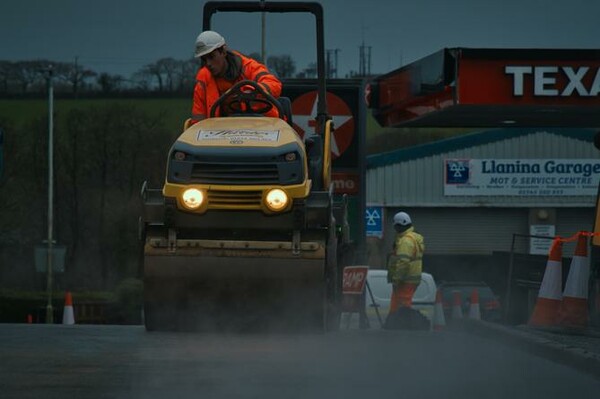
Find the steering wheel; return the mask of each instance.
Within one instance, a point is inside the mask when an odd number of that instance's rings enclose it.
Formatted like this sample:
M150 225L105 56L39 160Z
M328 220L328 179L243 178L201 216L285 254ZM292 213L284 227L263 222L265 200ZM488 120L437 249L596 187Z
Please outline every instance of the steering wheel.
M217 109L221 108L221 115L226 116L235 114L240 115L250 115L263 114L269 111L274 107L277 109L279 117L283 119L285 114L282 106L279 101L265 90L261 85L254 81L248 80L242 80L234 85L222 95L212 106L210 112L210 117L215 117Z

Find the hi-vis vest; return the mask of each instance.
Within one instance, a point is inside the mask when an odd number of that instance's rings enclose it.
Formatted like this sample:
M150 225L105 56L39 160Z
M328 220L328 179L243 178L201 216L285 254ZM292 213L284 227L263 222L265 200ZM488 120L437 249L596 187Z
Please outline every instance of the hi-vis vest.
M425 248L424 239L421 235L415 232L413 226L406 231L398 234L397 233L394 247L395 249L394 254L389 257L388 262L388 281L395 283L403 282L408 283L419 284L421 280L422 266L422 259Z
M276 98L280 97L282 86L281 82L263 65L256 61L237 52L232 51L233 55L241 58L241 72L235 81L228 81L223 78L214 78L207 67L201 67L196 76L196 85L194 91L194 98L192 112L192 119L197 120L210 117L210 111L213 105L221 95L219 88L228 88L243 80L252 80L261 84L265 89L269 93ZM265 114L265 116L275 117L279 117L277 109L274 107ZM220 115L217 109L216 116Z

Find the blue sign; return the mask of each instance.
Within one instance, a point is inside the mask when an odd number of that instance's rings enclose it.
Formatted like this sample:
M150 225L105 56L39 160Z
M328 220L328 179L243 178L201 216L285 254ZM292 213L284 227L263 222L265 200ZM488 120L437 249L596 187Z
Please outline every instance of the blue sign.
M383 207L379 206L367 206L365 215L366 221L366 233L367 237L374 237L383 238Z
M469 182L470 170L469 160L446 160L446 168L445 172L446 176L446 184L464 184Z

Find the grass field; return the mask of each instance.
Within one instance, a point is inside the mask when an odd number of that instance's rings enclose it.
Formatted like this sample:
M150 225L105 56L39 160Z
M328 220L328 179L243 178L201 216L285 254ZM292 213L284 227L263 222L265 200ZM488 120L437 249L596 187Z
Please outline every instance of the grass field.
M191 99L179 98L163 98L161 99L56 99L54 105L57 122L60 126L60 117L75 108L105 107L116 104L134 107L151 115L164 115L164 126L168 129L180 130L185 120L191 113ZM370 112L367 112L366 130L367 142L367 153L373 154L435 141L466 133L472 130L461 128L385 128L380 126L372 116ZM45 117L48 113L48 103L47 99L25 100L11 100L0 100L0 123L5 119L18 126L25 124L34 119Z
M103 107L118 104L116 105L132 106L152 115L163 114L165 119L165 128L181 129L185 120L191 113L191 99L180 99L65 99L58 99L54 101L55 116L59 119L62 114L66 114L69 110L78 108L82 109L86 108ZM10 120L17 125L25 124L33 119L44 117L48 114L48 101L45 99L40 99L32 100L28 99L26 100L0 100L0 120Z

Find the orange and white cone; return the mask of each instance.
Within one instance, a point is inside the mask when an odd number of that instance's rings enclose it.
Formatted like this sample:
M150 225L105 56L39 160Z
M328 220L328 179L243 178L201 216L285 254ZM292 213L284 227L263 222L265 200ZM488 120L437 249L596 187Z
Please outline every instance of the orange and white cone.
M68 290L65 295L65 303L64 307L62 324L72 325L75 324L72 297L71 293Z
M558 320L560 325L566 327L573 327L580 328L587 327L589 319L588 306L588 289L590 270L590 260L588 256L587 246L588 244L587 236L580 234L578 240L575 252L571 262L570 268L558 313Z
M562 242L558 238L553 241L550 251L545 271L533 312L529 320L528 325L542 327L553 326L557 324L558 310L562 300Z
M471 319L477 320L481 320L481 315L478 290L476 287L472 292L470 300L469 315L467 316Z
M437 290L436 296L436 300L434 309L433 330L439 331L445 328L446 324L444 312L442 301L442 294L440 290Z
M453 320L459 319L463 319L462 302L461 291L457 290L453 291L452 292L453 296L452 317Z

